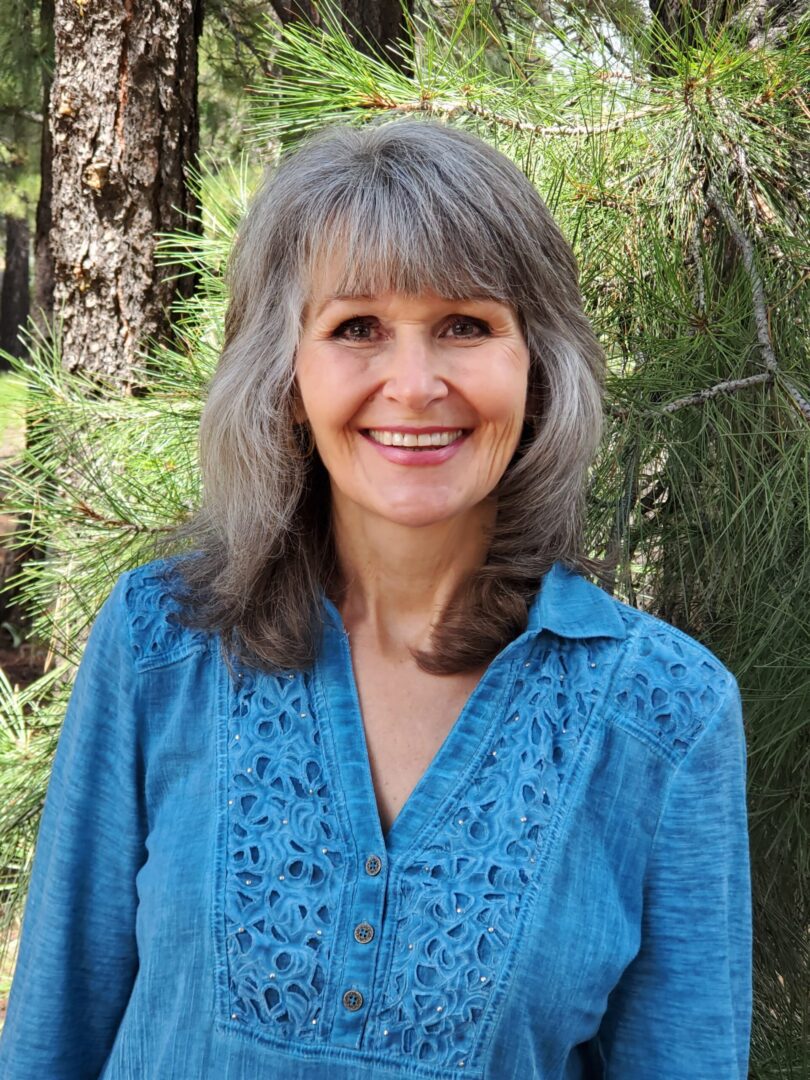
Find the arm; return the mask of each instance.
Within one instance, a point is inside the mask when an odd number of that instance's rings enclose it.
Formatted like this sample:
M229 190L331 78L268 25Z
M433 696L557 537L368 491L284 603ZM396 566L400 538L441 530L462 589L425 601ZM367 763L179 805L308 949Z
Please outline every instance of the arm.
M0 1042L0 1075L6 1080L97 1080L111 1048L138 969L135 929L137 901L135 875L145 859L145 816L141 797L142 781L138 741L137 684L127 622L125 574L117 583L93 625L76 677L60 734L41 819L7 1018Z
M752 999L752 915L746 801L746 749L740 698L736 682L731 677L724 702L673 773L652 847L645 883L640 950L610 995L597 1038L606 1080L741 1080L747 1078Z

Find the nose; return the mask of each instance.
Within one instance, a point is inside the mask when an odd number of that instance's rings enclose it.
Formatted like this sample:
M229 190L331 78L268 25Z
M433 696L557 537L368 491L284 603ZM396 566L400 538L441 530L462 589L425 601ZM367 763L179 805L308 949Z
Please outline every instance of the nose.
M434 348L431 342L419 334L400 334L389 347L384 383L382 389L383 396L402 405L415 412L422 412L431 404L448 396L449 390L442 367L442 360L439 349Z

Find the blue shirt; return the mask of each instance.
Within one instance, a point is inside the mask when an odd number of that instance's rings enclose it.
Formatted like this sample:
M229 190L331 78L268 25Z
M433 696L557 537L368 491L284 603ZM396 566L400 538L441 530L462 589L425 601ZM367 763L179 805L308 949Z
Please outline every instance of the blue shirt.
M44 807L0 1057L2 1080L347 1080L454 1077L460 1080L739 1080L746 1077L751 1013L751 902L746 807L746 750L738 684L708 649L676 629L609 596L559 563L543 578L525 631L496 656L387 835L383 836L374 795L347 636L335 606L324 600L325 632L313 670L262 674L244 667L233 681L220 655L218 637L178 626L166 581L171 559L123 573L95 621L72 691Z

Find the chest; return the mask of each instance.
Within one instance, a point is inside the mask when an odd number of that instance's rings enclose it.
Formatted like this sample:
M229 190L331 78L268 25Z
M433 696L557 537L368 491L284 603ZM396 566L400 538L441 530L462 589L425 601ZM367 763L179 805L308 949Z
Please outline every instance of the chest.
M447 738L483 672L438 676L423 672L412 660L397 662L384 660L359 645L353 648L352 659L374 792L383 832L387 832Z
M475 677L445 679L357 663L356 689L345 640L330 638L313 674L247 675L223 694L194 699L194 717L223 715L221 726L190 722L188 708L177 709L149 757L150 855L138 878L139 943L145 998L160 964L172 1008L209 1016L188 993L215 972L217 1024L241 1044L250 1036L292 1046L302 1061L305 1049L352 1056L345 1075L369 1061L369 1076L385 1071L423 1080L456 1073L460 1059L472 1077L499 1076L502 1058L489 1059L501 1023L504 1045L526 1045L528 1023L554 1063L591 1031L593 1014L637 949L636 924L627 913L640 894L645 836L651 835L659 808L648 792L665 788L654 779L635 805L628 777L649 774L645 759L611 758L610 744L598 742L582 756L592 686L604 670L567 649L564 657L536 649L491 669L473 691ZM155 671L154 700L173 700L170 678L190 687L207 686L202 670L175 666ZM415 784L383 844L377 817L389 822L410 786ZM375 752L375 792L363 750L364 736ZM327 1073L333 1064L313 1053L313 1076ZM593 788L586 774L597 765L601 780L615 786ZM202 928L213 927L215 958L210 958ZM531 1077L534 1057L510 1072ZM538 973L528 995L525 973ZM163 1075L163 1070L146 1067L142 1075ZM425 784L418 773L433 766ZM570 680L577 692L562 693Z

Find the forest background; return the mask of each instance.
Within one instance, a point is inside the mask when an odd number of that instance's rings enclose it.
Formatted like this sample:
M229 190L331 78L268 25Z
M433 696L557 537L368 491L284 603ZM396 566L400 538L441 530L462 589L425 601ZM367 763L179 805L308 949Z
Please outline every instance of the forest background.
M235 229L265 165L304 134L335 119L361 124L399 115L429 115L473 130L512 157L535 183L577 252L585 304L608 355L607 432L589 486L589 545L615 567L611 587L620 598L660 615L706 643L735 673L744 699L755 918L755 1002L750 1075L757 1080L810 1074L808 952L808 762L810 525L807 207L810 203L807 0L648 0L456 2L449 0L181 0L165 5L141 0L5 0L0 10L0 208L6 237L0 305L0 526L0 1010L9 987L36 832L62 716L86 632L117 573L149 559L151 542L187 515L200 496L194 439L207 385L221 346L227 291L224 272Z

